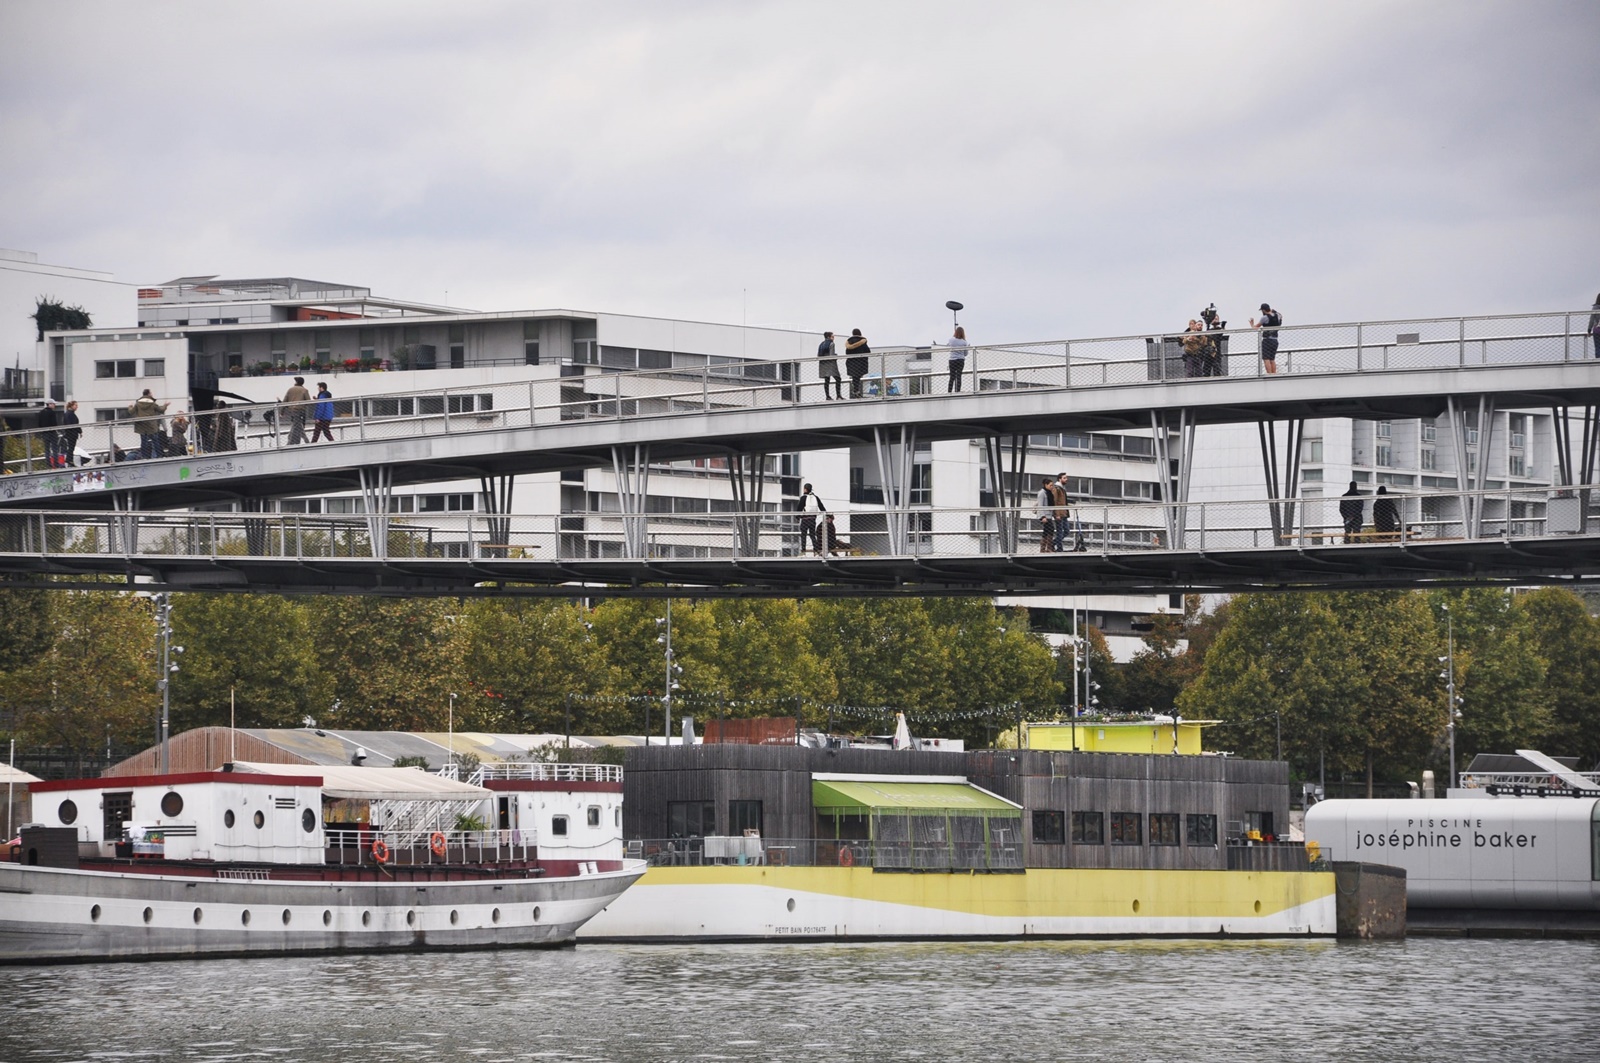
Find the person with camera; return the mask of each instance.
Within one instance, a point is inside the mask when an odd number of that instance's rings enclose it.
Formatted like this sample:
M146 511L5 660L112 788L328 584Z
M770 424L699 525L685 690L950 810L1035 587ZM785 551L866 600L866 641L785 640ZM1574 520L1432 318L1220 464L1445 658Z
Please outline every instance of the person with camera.
M1282 324L1282 315L1264 301L1260 306L1261 317L1258 322L1254 317L1250 319L1251 327L1261 331L1260 350L1265 371L1269 374L1277 373L1276 356L1279 344L1278 331Z

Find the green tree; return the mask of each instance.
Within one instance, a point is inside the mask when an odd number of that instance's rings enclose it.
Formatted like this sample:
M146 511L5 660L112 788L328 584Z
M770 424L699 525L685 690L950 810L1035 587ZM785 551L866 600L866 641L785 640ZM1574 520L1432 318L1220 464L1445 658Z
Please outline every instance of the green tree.
M612 668L592 634L586 611L578 604L562 601L488 598L471 600L462 607L454 626L464 679L457 709L458 725L481 730L532 733L560 733L570 722L577 733L593 733L595 698L611 693L616 685Z
M798 602L792 599L719 599L703 605L715 636L715 668L726 684L718 693L717 710L733 717L793 715L799 707L833 701L837 691L836 677L815 652Z
M1516 595L1513 603L1519 625L1545 666L1545 700L1551 712L1546 732L1536 739L1540 749L1550 754L1578 756L1581 768L1590 769L1600 764L1600 623L1589 615L1581 598L1566 588L1543 588Z
M231 712L239 727L295 727L307 716L318 716L331 699L326 676L318 671L316 656L312 653L308 613L304 603L276 595L177 594L173 596L173 642L185 648L172 682L172 724L174 732L194 727L227 725Z
M947 707L945 647L939 644L937 632L921 602L914 599L822 599L806 601L801 608L810 640L818 655L832 666L841 705L858 708L888 707L913 711Z
M1549 733L1551 725L1550 693L1545 684L1545 665L1524 613L1514 609L1512 592L1497 588L1473 588L1468 590L1431 592L1431 603L1436 607L1438 643L1444 646L1447 627L1453 629L1457 694L1461 698L1460 715L1455 728L1458 771L1478 753L1508 753L1532 743ZM1442 708L1444 696L1442 683L1435 680L1435 695ZM1447 625L1444 606L1448 606L1450 621Z
M88 757L107 745L147 747L155 741L159 716L154 618L147 598L118 592L57 591L49 597L49 624L53 637L49 645L32 660L6 673L0 683L0 694L16 724L16 734L21 743L64 750L77 757Z
M450 600L328 596L310 599L306 604L309 630L307 652L315 658L319 690L325 690L329 701L322 711L311 714L327 725L351 729L446 730L450 691L459 691L465 678L450 651L454 644L450 628L457 604Z

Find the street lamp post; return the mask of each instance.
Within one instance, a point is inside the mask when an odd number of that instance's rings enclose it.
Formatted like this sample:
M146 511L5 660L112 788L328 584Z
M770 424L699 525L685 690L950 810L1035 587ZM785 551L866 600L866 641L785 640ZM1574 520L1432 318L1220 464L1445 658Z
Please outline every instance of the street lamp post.
M454 692L448 693L449 703L447 742L448 760L453 770L456 762L453 747L453 722L454 706L458 695Z
M171 646L171 608L170 595L164 592L153 595L160 642L160 677L158 687L162 697L161 715L159 724L160 774L165 775L170 772L170 753L169 746L170 724L170 676L179 671L179 667L172 659L174 655L181 655L184 651L184 646Z
M1447 620L1447 655L1439 660L1446 665L1446 670L1439 675L1446 682L1447 702L1447 731L1449 751L1449 787L1453 789L1457 786L1455 732L1461 699L1457 696L1453 650L1453 618L1448 607L1447 603L1443 607Z
M667 598L666 615L662 618L656 618L656 624L663 629L663 633L657 637L658 644L664 645L664 691L663 695L664 715L664 744L670 744L672 720L672 692L677 686L676 675L681 673L682 669L676 666L672 646L672 624L671 599ZM647 721L646 728L646 745L649 739Z

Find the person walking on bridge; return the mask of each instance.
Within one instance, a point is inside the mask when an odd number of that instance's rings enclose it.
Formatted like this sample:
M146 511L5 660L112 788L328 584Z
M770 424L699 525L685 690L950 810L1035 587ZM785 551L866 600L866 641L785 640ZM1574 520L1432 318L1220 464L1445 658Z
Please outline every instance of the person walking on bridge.
M837 363L834 333L828 330L824 335L817 351L819 377L823 383L825 399L844 399L842 380ZM830 393L830 381L833 388Z
M1588 321L1588 328L1594 347L1595 357L1600 360L1600 295L1597 295L1593 306L1591 315Z
M1373 508L1375 536L1378 541L1387 542L1399 541L1400 521L1398 508L1394 499L1388 496L1387 487L1380 485L1377 490Z
M1040 489L1036 498L1036 511L1040 524L1040 552L1052 552L1056 551L1053 517L1055 500L1052 488L1054 481L1046 476L1041 482Z
M286 392L283 399L284 407L290 418L290 430L287 442L292 446L306 442L304 429L307 416L307 406L311 399L311 394L304 384L304 378L296 375L293 385Z
M805 483L800 498L801 519L800 524L800 549L802 554L812 548L817 556L823 556L824 548L818 525L819 515L826 513L826 508L810 483Z
M166 441L165 430L161 417L170 404L157 402L148 387L137 400L127 408L128 416L133 419L133 428L140 438L140 456L145 459L152 459L161 456Z
M1364 504L1356 481L1351 480L1347 491L1343 495L1339 504L1339 511L1344 524L1344 544L1355 542L1361 531L1364 517Z
M313 414L314 418L314 429L310 442L315 443L319 438L325 438L329 443L334 441L331 432L331 424L335 414L335 406L326 382L319 382Z

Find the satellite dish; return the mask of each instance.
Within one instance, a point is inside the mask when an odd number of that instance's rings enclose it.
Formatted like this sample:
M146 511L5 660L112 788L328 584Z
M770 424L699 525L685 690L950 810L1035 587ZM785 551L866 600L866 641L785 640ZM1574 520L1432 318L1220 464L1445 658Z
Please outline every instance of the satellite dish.
M964 308L964 304L954 300L950 300L945 303L946 308L951 310L954 312L958 312Z

